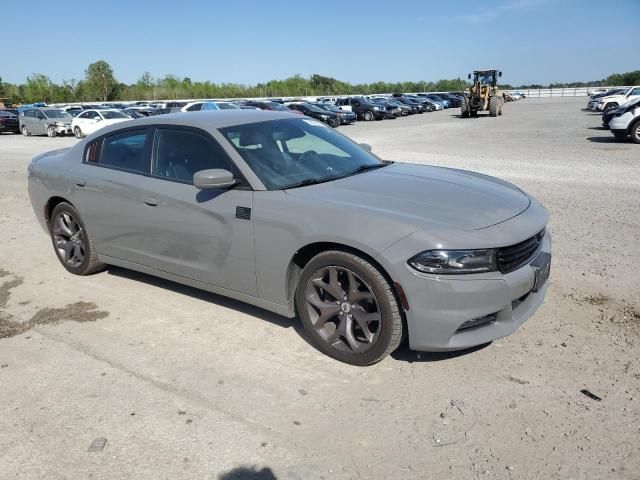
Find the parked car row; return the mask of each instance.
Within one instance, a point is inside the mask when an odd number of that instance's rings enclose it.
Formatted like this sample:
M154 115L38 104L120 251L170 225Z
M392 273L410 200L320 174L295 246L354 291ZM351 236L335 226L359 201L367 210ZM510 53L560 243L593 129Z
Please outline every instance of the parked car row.
M629 101L640 97L640 86L631 86L633 87L613 88L606 91L590 95L587 106L587 110L605 112L611 109L615 109L621 105Z
M628 136L635 144L640 144L640 95L638 97L628 100L616 108L611 108L602 113L602 121L603 127L608 128L617 140L625 140Z
M305 99L286 101L282 99L221 101L217 100L136 102L132 103L68 104L49 106L43 103L25 105L13 111L4 110L0 118L0 131L21 133L25 136L38 135L46 135L50 137L73 134L78 138L82 138L108 125L133 119L170 113L238 109L248 109L278 111L290 111L313 118L332 127L351 124L357 121L368 121L390 119L458 107L462 104L463 92L455 93L423 93L413 94L397 93L390 96L380 95L345 97L322 97L312 101Z

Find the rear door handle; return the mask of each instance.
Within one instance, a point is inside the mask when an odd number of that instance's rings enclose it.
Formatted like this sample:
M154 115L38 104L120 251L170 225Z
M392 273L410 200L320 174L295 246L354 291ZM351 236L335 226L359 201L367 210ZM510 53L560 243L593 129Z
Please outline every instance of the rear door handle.
M157 206L158 204L158 200L154 198L150 197L144 197L142 202L149 206Z
M74 179L74 182L76 186L83 187L86 185L86 181L83 179Z

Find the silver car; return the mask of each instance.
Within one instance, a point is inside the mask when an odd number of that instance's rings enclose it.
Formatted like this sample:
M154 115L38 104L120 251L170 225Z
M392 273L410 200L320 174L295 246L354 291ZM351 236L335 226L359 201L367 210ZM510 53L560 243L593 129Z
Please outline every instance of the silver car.
M37 135L47 135L50 137L54 137L58 135L68 135L72 134L71 126L72 116L63 110L56 108L30 108L20 112L19 120L21 132L24 136Z
M316 348L338 360L357 365L373 364L395 350L406 336L411 349L433 351L465 349L511 334L539 308L544 298L549 279L551 237L546 228L549 214L538 202L518 188L502 180L467 171L386 161L316 120L285 112L227 110L223 111L173 114L126 122L104 128L70 148L35 156L29 167L29 195L38 220L51 237L55 253L67 271L81 275L96 273L109 264L132 269L241 300L291 318L298 315Z

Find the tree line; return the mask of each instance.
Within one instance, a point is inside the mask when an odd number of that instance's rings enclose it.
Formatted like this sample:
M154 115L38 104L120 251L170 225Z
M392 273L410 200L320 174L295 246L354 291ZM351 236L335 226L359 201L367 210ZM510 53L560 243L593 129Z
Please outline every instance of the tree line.
M0 81L0 97L8 97L14 103L46 102L50 103L171 99L188 98L290 97L305 96L336 95L431 91L460 91L469 87L467 81L460 79L445 79L436 81L384 82L353 84L330 77L314 74L307 78L298 74L282 80L272 80L254 85L247 85L236 83L216 83L208 81L193 81L188 77L181 78L172 74L157 78L146 72L134 83L128 84L117 81L111 66L106 62L101 60L88 65L83 79L63 80L61 84L54 83L48 76L35 72L21 84L13 84ZM631 85L640 84L640 70L619 74L613 74L600 81L542 85L523 85L516 87L502 84L502 88L553 88L610 85Z

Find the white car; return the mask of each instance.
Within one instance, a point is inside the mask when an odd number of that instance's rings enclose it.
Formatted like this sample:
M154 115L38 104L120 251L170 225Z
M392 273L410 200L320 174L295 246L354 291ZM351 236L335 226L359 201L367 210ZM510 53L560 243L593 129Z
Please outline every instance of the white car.
M609 120L609 127L615 138L621 140L629 136L634 143L640 144L640 98L637 98L620 106L614 113L613 117Z
M640 97L640 86L633 86L628 89L624 92L620 94L606 96L599 99L596 108L599 111L604 111L608 110L612 108L616 108L624 103L634 99Z
M206 101L197 101L195 102L191 102L182 107L179 111L186 112L196 111L215 110L219 110L218 106L214 102Z
M131 120L130 117L118 110L114 109L95 110L87 110L74 117L71 123L72 130L76 138L82 138L87 135L91 134L100 129L106 126L125 121Z
M230 102L222 101L214 101L210 103L212 103L217 106L219 110L234 109L240 109L240 107L234 103Z

